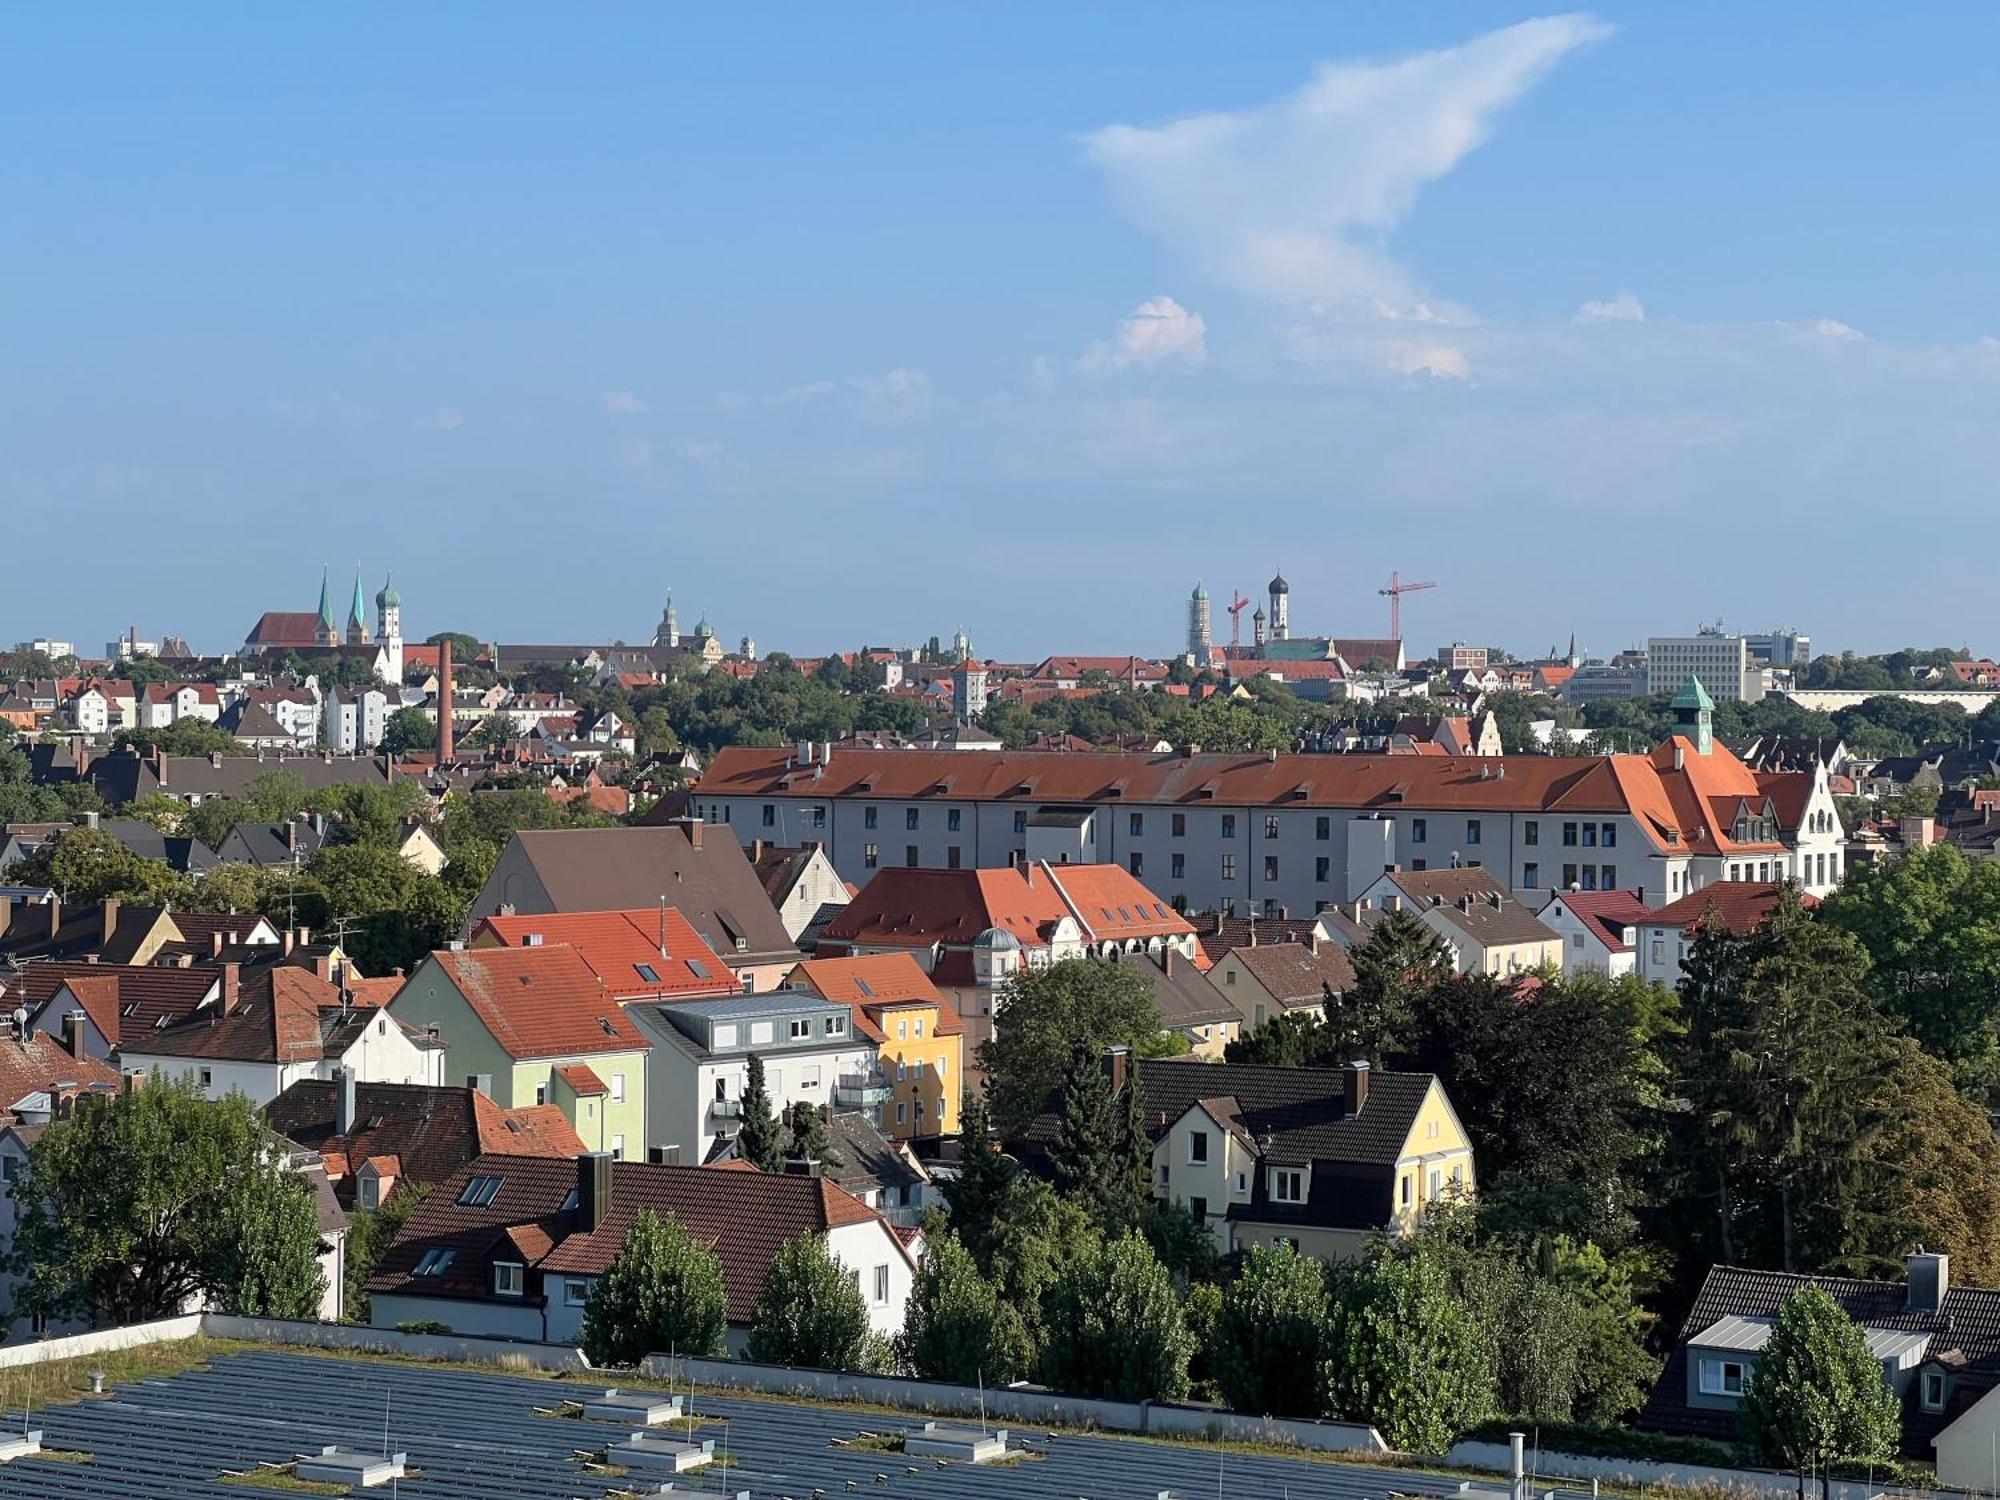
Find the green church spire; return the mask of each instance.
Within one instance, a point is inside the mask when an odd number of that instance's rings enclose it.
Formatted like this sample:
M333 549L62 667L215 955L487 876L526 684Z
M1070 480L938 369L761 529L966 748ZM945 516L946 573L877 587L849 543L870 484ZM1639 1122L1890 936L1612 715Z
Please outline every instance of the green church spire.
M337 626L330 595L330 584L328 570L323 568L322 587L318 613L321 626L328 633L334 632Z
M357 563L357 570L350 609L349 624L350 630L359 630L366 624L366 611L361 569Z

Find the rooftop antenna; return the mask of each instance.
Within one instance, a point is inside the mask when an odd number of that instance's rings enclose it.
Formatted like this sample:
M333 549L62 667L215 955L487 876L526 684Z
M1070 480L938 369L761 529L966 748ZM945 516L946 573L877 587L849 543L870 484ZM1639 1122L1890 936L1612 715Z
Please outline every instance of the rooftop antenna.
M659 898L659 940L658 949L660 957L665 960L668 956L667 931L667 916L668 904L664 891Z
M982 1437L987 1434L987 1420L983 1392L983 1366L977 1370L978 1394Z

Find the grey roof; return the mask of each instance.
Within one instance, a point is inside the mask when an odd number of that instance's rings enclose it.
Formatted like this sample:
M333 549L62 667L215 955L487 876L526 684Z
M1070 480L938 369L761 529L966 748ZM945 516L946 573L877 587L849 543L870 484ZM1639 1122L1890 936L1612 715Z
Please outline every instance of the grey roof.
M300 821L293 824L242 822L232 826L217 852L223 859L270 868L289 865L296 859L303 861L310 858L324 842L324 834L310 822Z
M1154 1005L1164 1026L1173 1029L1237 1020L1240 1014L1216 989L1192 960L1179 957L1156 959L1146 954L1122 955L1108 960L1143 978L1151 988Z
M759 1019L796 1013L826 1010L850 1012L851 1008L844 1002L835 1002L801 991L775 991L753 996L734 996L674 1001L666 1008L676 1013L700 1016L711 1021L724 1022Z
M163 861L176 871L183 873L202 873L220 863L215 853L197 839L165 835L151 824L135 819L101 819L97 825L98 830L118 840L129 852L141 858Z

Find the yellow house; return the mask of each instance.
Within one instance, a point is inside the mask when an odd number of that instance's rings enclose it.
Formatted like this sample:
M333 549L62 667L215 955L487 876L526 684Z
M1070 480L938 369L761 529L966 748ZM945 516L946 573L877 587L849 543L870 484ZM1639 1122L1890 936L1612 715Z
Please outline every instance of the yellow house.
M1300 1012L1323 1020L1329 994L1336 999L1354 984L1354 971L1346 953L1336 943L1316 938L1308 943L1250 944L1227 951L1208 972L1207 982L1238 1017L1241 1026L1253 1029L1287 1013Z
M1341 1069L1295 1069L1171 1060L1125 1062L1121 1054L1110 1059L1116 1085L1127 1075L1142 1092L1149 1132L1154 1134L1154 1195L1198 1214L1222 1253L1281 1242L1326 1260L1357 1258L1375 1233L1408 1233L1431 1204L1470 1196L1476 1185L1471 1144L1437 1078L1430 1074L1373 1071L1363 1062ZM1054 1148L1055 1124L1052 1114L1031 1125L1025 1146L1045 1152Z
M883 1110L881 1130L893 1140L957 1134L964 1079L964 1028L954 1008L948 1005L915 959L905 951L864 956L808 960L795 966L784 986L853 1007L856 1031L877 1044L881 1072L892 1082L893 1094Z
M388 1006L389 1015L421 1034L433 1030L446 1047L445 1080L483 1092L504 1110L548 1103L559 1108L588 1149L636 1160L645 1160L647 1040L576 951L565 944L436 952L422 961Z

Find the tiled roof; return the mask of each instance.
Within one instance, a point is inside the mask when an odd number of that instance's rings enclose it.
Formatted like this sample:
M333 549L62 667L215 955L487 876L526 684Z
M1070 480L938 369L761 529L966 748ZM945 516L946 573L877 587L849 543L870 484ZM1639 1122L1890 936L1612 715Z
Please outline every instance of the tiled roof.
M1768 917L1778 901L1781 885L1776 882L1746 881L1718 881L1702 887L1666 905L1645 913L1640 920L1643 926L1664 926L1693 932L1713 911L1733 935L1748 935ZM1806 892L1799 895L1806 908L1818 906L1818 899Z
M479 948L489 936L507 947L525 947L531 938L571 947L618 999L735 993L739 986L728 963L714 952L677 908L670 907L634 910L548 913L529 916L496 916L485 919L472 931L471 944Z
M333 1082L310 1080L293 1084L266 1107L266 1120L279 1134L305 1148L344 1158L355 1170L366 1160L381 1157L399 1158L398 1174L415 1183L438 1183L478 1155L557 1157L567 1162L585 1147L556 1105L543 1105L508 1111L480 1092L466 1088L357 1083L354 1125L346 1136L337 1135L338 1086Z
M1280 1005L1322 1005L1329 987L1336 997L1353 987L1357 978L1347 953L1336 944L1323 941L1316 950L1304 944L1260 944L1234 950L1234 957Z
M435 964L466 1000L501 1047L515 1059L647 1049L650 1044L575 950L561 944L526 948L497 948L436 951L425 962Z
M338 987L311 971L293 966L272 966L242 981L236 1000L226 1010L220 1001L178 1024L161 1029L141 1030L126 1026L120 1049L130 1056L166 1056L280 1064L317 1061L328 1054L328 1037L323 1034L322 1015L330 1010L336 1030L372 1016L374 1012L342 1012Z
M858 1031L878 1044L887 1040L885 1013L898 1006L935 1006L934 1034L939 1036L962 1035L964 1028L955 1008L945 1002L932 980L907 952L809 960L796 967L788 980L830 1000L850 1003Z
M63 1047L59 1039L44 1030L36 1030L25 1043L12 1034L0 1038L0 1115L32 1093L67 1089L114 1088L119 1084L119 1073L102 1063L86 1057L78 1057Z
M1645 919L1648 910L1638 890L1619 889L1593 892L1567 891L1559 893L1556 899L1594 933L1600 943L1613 953L1630 952L1632 947L1625 940L1625 930L1638 924Z
M526 1229L545 1237L550 1247L534 1264L540 1272L594 1277L608 1268L639 1208L673 1214L694 1238L714 1248L721 1262L730 1321L747 1323L775 1254L787 1239L881 1218L840 1187L822 1178L626 1162L613 1162L611 1203L596 1233L577 1233L575 1214L562 1206L578 1179L575 1163L561 1160L486 1157L472 1162L443 1182L416 1207L370 1283L370 1291L452 1296L481 1296L490 1284L491 1251L511 1231ZM455 1248L459 1253L444 1277L416 1280L410 1275L426 1249ZM465 1180L474 1175L500 1176L501 1183L491 1202L481 1208L458 1203ZM521 1243L518 1236L508 1243L517 1254Z
M178 1022L194 1014L221 987L223 972L213 967L173 967L64 962L33 964L8 986L9 1000L39 1012L71 978L100 982L108 980L117 986L109 1030L99 1018L108 998L100 983L93 986L90 996L76 996L109 1042L117 1043L123 1034L149 1034L163 1016Z
M882 868L825 928L820 942L909 947L970 945L983 931L996 927L1013 935L1025 947L1047 946L1046 928L1068 916L1077 919L1088 941L1191 934L1189 923L1120 866L1067 864L1056 868L1040 862L1017 869L940 870L894 866Z
M573 1092L581 1096L603 1096L609 1094L609 1088L595 1071L587 1065L579 1064L557 1066L555 1073Z
M1219 960L1229 951L1256 943L1298 943L1308 941L1319 924L1317 918L1289 918L1239 917L1216 914L1203 914L1195 918L1200 947L1209 961Z
M604 829L520 830L502 861L523 856L546 899L537 903L560 912L656 911L662 898L682 913L712 950L736 963L796 960L799 955L743 852L729 830L719 830L696 847L683 827L667 825ZM490 910L497 902L482 902L477 910Z
M1543 944L1557 941L1557 935L1530 910L1505 893L1496 892L1485 895L1466 895L1430 908L1441 918L1482 948L1503 947L1522 944Z
M1465 896L1481 896L1504 893L1504 888L1484 868L1467 866L1419 871L1399 869L1388 873L1387 877L1418 910L1440 903L1450 904Z
M1149 955L1122 955L1110 961L1142 978L1148 985L1163 1026L1171 1029L1238 1020L1238 1011L1228 1003L1193 961L1169 952L1158 959Z
M1903 1418L1903 1451L1913 1457L1931 1458L1931 1439L2000 1381L2000 1290L1955 1285L1948 1287L1937 1314L1910 1308L1908 1283L1804 1275L1720 1266L1711 1267L1638 1422L1645 1427L1729 1438L1735 1434L1735 1412L1692 1409L1686 1404L1688 1341L1727 1317L1773 1319L1786 1298L1802 1285L1819 1285L1857 1322L1865 1327L1931 1335L1925 1359L1938 1359L1953 1366L1953 1394L1943 1413L1925 1413L1914 1399L1905 1400Z
M840 749L812 768L791 765L789 751L730 746L718 752L702 778L702 795L959 802L1186 805L1368 809L1394 808L1558 814L1627 813L1638 821L1655 847L1687 853L1781 845L1736 846L1715 826L1717 799L1763 798L1767 789L1723 747L1704 757L1685 739L1674 738L1648 756L1398 757L1374 756L1108 753L1089 756L1021 751L981 753Z

